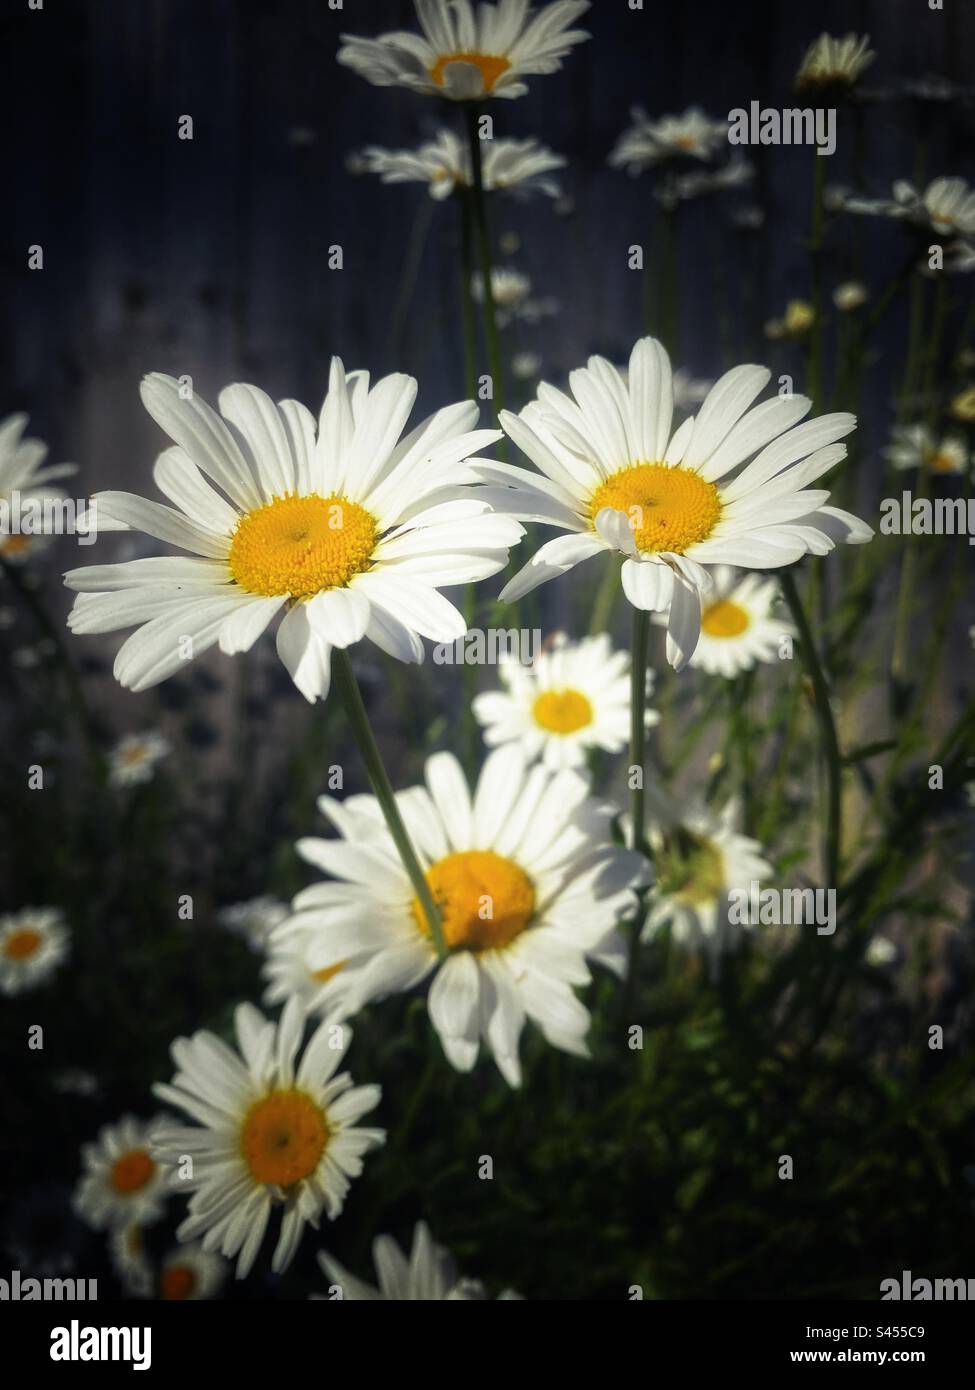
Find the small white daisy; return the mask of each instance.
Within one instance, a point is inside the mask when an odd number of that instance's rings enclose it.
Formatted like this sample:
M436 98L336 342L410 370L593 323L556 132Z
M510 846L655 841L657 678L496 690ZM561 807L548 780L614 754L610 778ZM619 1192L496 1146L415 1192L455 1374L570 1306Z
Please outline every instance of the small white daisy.
M861 36L851 33L839 39L823 32L806 50L795 78L794 86L797 93L808 92L824 88L852 88L877 55L869 48L870 36Z
M515 353L511 360L510 366L513 377L520 381L531 380L540 374L543 363L540 355L530 352Z
M319 1252L318 1260L323 1273L331 1282L330 1294L342 1301L481 1301L487 1298L481 1281L459 1276L453 1259L445 1249L435 1244L426 1223L421 1221L416 1224L409 1259L390 1235L377 1236L373 1243L373 1259L378 1281L378 1288L353 1276L328 1252ZM508 1290L499 1297L504 1300L515 1300L519 1296Z
M539 472L508 464L477 461L476 470L485 481L501 484L490 492L492 505L522 519L556 526L564 533L545 543L501 593L510 602L605 550L623 555L622 582L628 600L639 609L669 612L667 655L674 667L685 666L698 643L701 605L714 585L707 567L721 563L762 570L792 564L808 553L826 555L839 541L858 543L871 539L872 529L851 514L828 505L829 491L808 488L847 454L839 439L855 428L855 416L839 412L798 424L812 407L806 396L776 396L750 409L772 374L755 364L734 368L717 381L695 417L689 417L672 434L673 394L670 360L661 344L647 337L634 346L625 383L611 363L598 356L568 378L573 399L544 382L520 415L502 411L500 424Z
M70 935L60 910L53 908L28 908L0 917L0 993L12 996L39 986L54 972L69 952Z
M159 1272L156 1291L158 1299L165 1301L201 1301L213 1298L219 1293L228 1278L229 1268L225 1260L207 1250L199 1243L189 1242L172 1250L164 1257Z
M454 131L441 129L433 140L426 142L414 151L392 151L379 147L369 147L362 151L360 163L363 170L380 176L385 183L421 182L427 184L430 196L439 201L448 198L458 187L469 188L473 182L469 148ZM566 160L535 140L498 138L483 142L482 179L485 191L510 192L519 199L537 192L556 198L560 196L560 186L551 176L552 172L565 166Z
M683 114L651 118L641 107L634 107L631 112L632 124L620 137L609 157L610 166L626 169L633 176L647 168L678 159L689 159L704 162L711 161L728 148L728 122L711 119L699 107L690 107Z
M519 1038L526 1019L533 1019L551 1045L585 1057L589 1015L572 988L590 982L588 959L619 969L625 952L615 926L636 908L635 889L646 880L643 857L612 845L608 834L616 809L589 796L589 779L573 769L552 773L538 763L529 769L520 746L506 745L487 756L472 799L459 762L449 753L435 754L425 764L426 785L397 795L400 810L440 913L449 955L439 963L425 918L373 796L352 796L341 803L323 795L317 804L339 832L340 839L302 839L299 854L334 880L310 886L295 897L293 930L318 929L324 966L342 964L352 990L349 1007L412 988L433 973L427 1008L449 1060L457 1070L471 1071L483 1041L510 1086L520 1085Z
M897 959L898 952L896 947L890 939L877 933L871 939L867 947L864 958L869 965L878 968L888 965Z
M492 266L490 278L493 301L495 308L498 327L506 327L513 319L526 316L526 308L531 303L532 283L527 275L513 267ZM471 280L471 291L476 302L484 303L484 283L480 274L476 273Z
M95 1141L82 1146L83 1173L73 1197L74 1211L93 1229L149 1225L162 1216L168 1191L166 1170L152 1151L159 1120L143 1121L127 1115L116 1123L104 1126Z
M171 745L165 737L153 730L142 734L130 734L123 737L109 754L109 781L112 786L121 787L143 784L152 780L157 764L171 752Z
M62 489L47 485L54 480L74 474L78 470L75 464L44 465L48 447L39 440L22 437L28 416L16 413L0 421L0 556L7 563L21 565L51 543L54 533L28 529L15 530L12 523L15 497L19 498L19 511L24 521L30 515L32 528L35 524L34 513L48 503L60 502L66 497Z
M649 894L650 908L641 938L648 940L667 923L676 942L708 956L712 969L721 954L735 945L742 929L728 920L728 892L732 889L750 893L752 884L768 878L774 871L763 858L760 843L736 832L737 807L732 801L718 814L700 805L681 806L660 788L648 787L649 841L654 854L656 881Z
M496 430L474 430L479 407L471 401L444 408L401 439L418 390L414 378L394 373L369 390L368 373L345 374L341 361L333 358L329 390L318 422L296 401L276 403L255 387L233 384L219 396L223 419L172 378L153 373L142 382L142 402L175 443L155 464L154 481L176 506L170 507L121 491L97 495L99 528L140 530L193 555L158 557L77 569L64 576L68 587L79 591L68 620L73 632L100 633L135 627L116 655L114 674L123 686L140 692L164 680L217 642L225 655L248 651L278 615L277 652L299 690L310 702L329 693L332 647L346 648L365 637L401 661L423 660L422 638L451 643L467 631L462 614L438 592L442 586L474 582L499 572L521 530L510 518L492 515L465 459L500 436Z
M386 1140L384 1130L356 1127L356 1121L378 1104L381 1089L375 1085L354 1087L348 1072L334 1076L350 1040L349 1030L324 1022L311 1036L296 1067L305 1025L305 1013L296 999L290 999L276 1025L247 1003L234 1012L238 1052L205 1029L173 1043L171 1050L177 1072L172 1083L154 1085L155 1096L197 1120L196 1126L164 1124L157 1137L158 1150L176 1164L192 1158L193 1173L183 1180L191 1192L188 1215L176 1233L181 1242L202 1238L203 1249L237 1257L237 1278L246 1277L255 1262L273 1207L282 1207L280 1231L272 1259L272 1270L280 1274L292 1261L306 1224L317 1227L323 1209L332 1220L341 1212L352 1179L361 1174L363 1155Z
M530 667L506 655L497 669L504 690L484 692L475 697L472 707L489 747L517 741L530 761L539 757L549 770L584 766L589 749L599 748L612 753L626 747L630 730L630 660L627 652L613 650L607 633L570 643L564 634L558 634L548 650L543 651ZM655 711L646 710L647 727L660 719ZM648 694L653 679L648 671Z
M218 924L228 930L242 936L253 949L263 951L274 928L288 917L289 911L287 904L269 895L262 895L253 899L221 908L216 914Z
M970 455L964 438L958 435L946 435L939 438L922 422L896 427L892 430L890 445L884 450L884 455L896 470L925 469L938 475L962 474L967 471L970 461Z
M321 932L317 928L297 927L290 921L270 933L262 975L268 983L263 998L264 1003L270 1007L281 1005L294 995L298 998L309 1015L337 1021L349 1016L350 975L346 968L348 959L328 964L322 964L329 952L323 953Z
M741 576L732 566L716 566L713 571L714 589L702 607L701 636L688 665L693 668L730 679L753 668L760 662L774 663L780 660L780 649L783 638L795 636L795 629L790 623L773 615L780 596L776 582L753 573ZM655 616L655 621L666 622L666 618Z
M836 191L840 206L847 211L868 215L877 215L906 222L927 232L944 237L967 237L975 235L975 191L961 177L938 177L929 183L923 191L906 179L894 182L892 199L868 199Z
M835 287L832 294L833 303L836 309L842 313L852 312L863 306L868 300L868 292L865 286L859 281L847 281Z
M589 8L589 0L558 0L535 11L529 9L528 0L499 0L498 4L480 3L475 10L469 0L414 0L422 35L399 31L386 33L373 40L345 34L337 58L376 86L405 86L417 93L461 101L520 97L528 92L524 77L557 72L572 46L590 38L588 32L568 27Z

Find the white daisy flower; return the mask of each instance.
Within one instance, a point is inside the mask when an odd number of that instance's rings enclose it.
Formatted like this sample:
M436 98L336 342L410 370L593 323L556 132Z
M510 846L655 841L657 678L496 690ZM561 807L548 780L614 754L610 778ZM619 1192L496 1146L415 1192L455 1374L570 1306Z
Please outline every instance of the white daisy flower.
M865 962L874 967L881 968L896 960L898 953L897 948L891 940L883 935L877 934L872 937L865 952Z
M64 576L68 587L80 591L68 620L74 632L89 633L137 627L118 651L114 671L121 685L140 692L158 683L217 642L226 655L248 650L278 614L277 651L300 692L311 702L328 694L333 647L345 648L365 637L399 660L422 661L422 638L452 642L467 631L463 616L437 590L482 579L502 569L515 538L510 519L491 515L465 458L500 437L496 430L474 430L478 407L472 401L444 408L400 440L416 396L416 380L394 373L369 390L368 373L345 374L341 361L333 359L328 393L318 422L296 401L275 402L251 385L231 385L219 396L223 420L197 397L186 398L175 379L152 373L142 384L145 407L176 443L156 461L154 479L175 508L120 491L97 496L99 525L137 529L193 554L194 559L171 556L76 569Z
M164 1301L202 1301L215 1297L225 1284L229 1271L227 1263L219 1256L207 1250L199 1243L190 1242L171 1250L162 1261L157 1284L157 1297Z
M404 86L420 94L445 97L457 101L521 97L529 91L524 77L558 72L571 47L591 37L586 31L568 28L589 8L589 0L558 0L535 11L529 9L529 0L499 0L498 4L480 3L476 10L469 0L414 0L422 35L399 31L386 33L373 40L345 34L337 58L376 86Z
M342 1210L351 1180L361 1173L363 1155L385 1141L385 1130L356 1127L356 1121L378 1104L381 1092L377 1085L354 1087L348 1072L334 1076L352 1035L340 1026L322 1023L310 1038L296 1067L306 1018L298 1000L291 999L276 1025L247 1003L237 1007L235 1018L238 1052L207 1030L175 1041L170 1049L178 1070L172 1083L153 1086L157 1097L198 1121L195 1126L168 1125L160 1130L157 1148L175 1162L189 1154L195 1169L185 1183L192 1191L188 1216L176 1233L181 1242L202 1237L203 1248L237 1258L237 1278L250 1272L261 1245L273 1206L283 1207L280 1231L272 1259L272 1270L280 1274L292 1261L306 1224L317 1227L323 1208L331 1220Z
M935 436L923 422L894 427L891 436L891 443L884 451L884 455L896 470L926 469L935 474L962 474L967 471L970 461L970 455L964 438L958 435Z
M669 358L661 344L649 337L637 343L630 358L627 386L609 362L596 356L569 377L573 399L542 382L536 399L518 415L502 411L500 424L540 472L500 463L477 462L478 476L503 486L491 490L492 505L520 518L557 526L565 533L544 544L501 593L510 602L599 552L623 553L622 584L628 599L638 609L669 612L667 657L678 669L687 663L699 640L701 603L713 586L707 567L719 563L766 569L792 564L808 553L826 555L839 541L866 542L874 532L858 518L828 505L829 491L807 489L846 455L845 446L836 442L855 427L855 416L836 412L799 425L812 403L804 396L778 396L749 409L771 377L767 368L751 365L734 368L717 381L698 412L672 434L673 392Z
M543 365L541 356L532 352L521 352L515 354L511 360L510 366L512 374L516 379L522 381L529 380L539 375Z
M147 783L153 779L156 765L171 752L171 745L167 739L156 731L151 731L141 734L130 734L123 737L109 754L109 781L112 786L121 787Z
M166 1170L153 1153L153 1144L160 1120L143 1121L127 1115L116 1123L107 1125L101 1129L95 1142L83 1145L81 1151L84 1171L74 1194L73 1207L77 1215L94 1229L150 1225L162 1216L168 1191Z
M499 664L498 673L504 690L480 693L471 704L489 748L516 741L523 748L528 761L540 757L546 768L584 767L588 751L594 747L617 753L627 745L630 729L630 654L612 650L609 635L602 634L572 643L561 633L530 667L506 655ZM648 727L660 720L656 712L647 709L646 722ZM648 671L648 688L653 679Z
M7 563L21 565L52 542L53 534L39 531L14 530L11 524L15 496L19 497L19 509L22 517L31 516L45 505L62 501L66 495L62 489L47 485L54 480L74 474L78 470L75 464L44 465L48 447L39 440L22 437L28 416L16 413L0 421L0 557Z
M758 842L736 832L737 807L732 801L718 814L700 805L681 806L660 788L648 787L649 830L647 835L654 854L656 881L649 895L650 908L641 938L646 941L668 923L674 942L708 955L712 969L721 954L736 944L742 928L728 921L728 893L732 889L750 893L752 884L768 878L773 872Z
M143 1227L137 1224L115 1226L110 1233L109 1252L112 1266L126 1294L133 1297L147 1298L152 1294L154 1278L152 1263L146 1250Z
M690 201L699 197L747 186L755 177L755 169L752 163L739 154L735 154L726 163L715 169L702 168L676 175L660 184L654 191L654 197L666 207L673 208L682 202Z
M14 913L0 916L0 994L11 996L40 986L56 969L69 953L70 935L60 910L53 908L27 908Z
M823 32L807 49L795 78L794 86L797 93L806 92L825 87L852 88L877 55L869 48L870 38L851 33L839 39Z
M339 1021L354 1011L349 1007L350 975L346 970L347 959L325 965L320 962L330 954L323 949L321 932L316 928L295 929L289 924L271 932L267 945L267 957L261 972L268 983L263 998L264 1003L270 1007L281 1005L293 996L297 997L308 1015Z
M589 778L571 769L554 774L539 764L529 769L521 748L508 744L487 756L472 800L462 769L451 753L436 754L426 762L426 785L397 795L399 807L441 916L448 955L439 963L424 915L373 797L319 798L319 807L339 832L340 839L304 839L297 846L300 855L334 880L309 887L295 897L292 929L320 931L323 964L343 963L353 989L350 1008L413 987L433 973L427 1008L449 1060L460 1071L472 1070L483 1040L510 1086L520 1085L519 1038L526 1019L533 1019L551 1045L585 1057L589 1014L572 989L591 980L586 958L619 969L625 954L615 925L636 909L635 888L646 880L643 857L611 845L608 831L616 809L589 797Z
M647 168L678 159L689 159L705 162L713 160L721 151L728 149L728 122L711 119L700 107L693 106L681 114L652 118L640 106L631 109L632 125L621 135L609 157L609 164L614 167L625 168L632 176Z
M434 138L413 151L393 151L373 146L363 150L360 161L363 170L380 176L385 183L421 182L427 184L430 196L437 200L447 199L458 187L469 188L474 184L468 145L453 131L441 128ZM556 198L561 195L559 184L549 176L553 171L564 167L567 161L534 139L512 139L498 138L483 142L482 179L485 191L510 192L519 198L538 192Z
M833 304L838 311L844 313L852 312L863 306L868 298L868 292L863 283L855 280L844 282L834 288L832 295Z
M373 1243L373 1259L378 1281L378 1288L352 1276L332 1255L320 1251L318 1258L321 1269L343 1301L480 1301L487 1298L481 1281L459 1277L453 1258L445 1249L435 1244L426 1223L421 1221L416 1224L409 1259L390 1235L378 1236ZM519 1296L508 1290L500 1295L501 1300L514 1300Z
M512 267L492 266L490 275L492 295L499 326L504 326L523 311L524 307L530 300L532 285L530 278L522 272ZM479 304L484 302L484 282L479 272L471 277L471 291L474 299Z
M780 596L777 583L756 574L741 575L731 566L716 566L713 571L714 588L702 608L700 640L688 664L693 668L730 679L752 669L760 662L777 663L783 638L796 636L792 624L773 615ZM665 616L655 616L655 621L666 622Z
M242 936L254 950L264 950L273 929L288 917L289 909L287 904L269 895L262 895L253 899L221 908L216 915L218 924L226 929Z
M922 192L908 180L899 180L893 184L893 199L869 199L847 194L839 199L844 210L862 214L883 216L903 221L939 236L975 236L975 191L960 177L939 177L930 182Z

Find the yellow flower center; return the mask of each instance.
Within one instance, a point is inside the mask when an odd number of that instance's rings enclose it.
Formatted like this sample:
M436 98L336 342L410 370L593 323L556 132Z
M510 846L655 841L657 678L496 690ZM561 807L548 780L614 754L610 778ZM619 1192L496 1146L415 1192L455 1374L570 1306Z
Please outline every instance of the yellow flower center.
M425 876L440 912L445 939L450 948L477 951L501 948L511 943L528 925L535 909L535 892L531 880L517 864L491 851L473 850L453 853L433 864ZM429 928L420 901L414 897L412 910L419 929L429 936Z
M570 734L593 722L593 710L590 701L584 694L573 689L565 689L558 691L552 690L544 692L538 696L533 705L533 716L536 723L545 730L559 734Z
M10 960L24 960L35 954L42 942L42 933L30 928L24 928L16 931L6 938L3 944L3 952Z
M30 545L30 540L28 536L18 533L6 535L0 535L0 551L8 555L22 555L28 552Z
M929 454L926 461L931 472L942 474L957 471L957 462L947 451L937 451Z
M692 906L704 905L718 899L724 890L725 871L724 856L718 845L706 838L681 828L669 835L663 848L659 851L656 864L659 888L667 896Z
M171 1265L162 1271L160 1278L159 1297L163 1300L177 1300L189 1298L197 1286L197 1277L195 1272L191 1267L183 1265Z
M130 1195L144 1188L153 1178L156 1172L156 1163L144 1149L135 1149L125 1153L115 1160L109 1172L108 1181L113 1190L122 1195Z
M698 141L695 136L688 134L683 134L675 137L673 142L678 148L690 151L698 148Z
M368 570L378 534L376 521L361 505L336 495L325 498L313 493L306 496L286 495L242 516L232 537L228 564L237 584L249 592L266 596L285 595L307 599L320 591L345 586L355 574Z
M251 1175L257 1182L289 1188L311 1175L316 1169L329 1138L329 1129L323 1110L307 1094L296 1089L274 1091L251 1106L243 1122L241 1133L241 1151Z
M324 983L338 974L347 964L347 960L344 959L329 967L326 967L313 971L312 975L315 980Z
M721 516L721 504L717 487L690 469L659 463L640 463L620 470L601 483L590 499L590 516L593 523L600 510L607 507L627 514L638 550L646 552L669 552L681 554L710 535Z
M729 600L721 599L706 607L702 612L701 627L708 635L718 638L732 638L747 630L751 623L750 616L746 609Z
M453 63L462 62L475 66L481 75L484 92L491 92L499 78L510 68L511 64L506 57L466 51L440 56L429 72L431 80L438 86L443 87L446 83L446 68Z

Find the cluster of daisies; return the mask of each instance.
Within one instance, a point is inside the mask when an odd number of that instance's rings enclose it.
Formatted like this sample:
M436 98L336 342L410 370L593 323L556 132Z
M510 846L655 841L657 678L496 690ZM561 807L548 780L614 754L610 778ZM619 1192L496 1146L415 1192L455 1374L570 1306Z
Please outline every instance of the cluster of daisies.
M452 643L468 630L464 615L442 591L499 576L530 525L555 529L502 588L509 603L597 557L617 566L626 600L665 629L668 662L723 678L790 657L795 633L781 612L773 571L873 534L860 519L831 505L824 479L843 460L855 417L839 411L808 419L813 403L802 395L763 396L771 376L763 366L739 365L708 386L675 371L661 342L641 338L623 369L596 355L570 374L565 390L542 381L531 404L482 428L475 402L452 403L410 428L418 382L398 372L376 381L335 357L318 414L296 400L275 401L256 385L228 385L213 408L178 380L154 372L142 384L143 404L170 441L153 467L162 502L118 490L96 496L99 530L142 532L177 553L71 569L64 582L76 594L68 625L77 635L125 631L113 672L125 689L147 691L214 647L227 657L246 653L271 628L280 660L306 701L325 700L349 649L366 640L396 662L422 662L425 642ZM478 694L472 708L488 751L473 784L449 751L428 758L422 784L397 792L392 809L380 795L321 796L318 807L334 834L300 839L296 851L321 876L286 905L264 898L223 910L222 920L264 955L265 1007L282 1006L277 1022L246 1002L235 1010L233 1044L205 1030L172 1043L173 1079L153 1089L165 1112L108 1126L85 1150L75 1209L93 1228L110 1232L113 1260L131 1292L167 1298L211 1297L235 1260L237 1277L249 1274L270 1234L272 1272L287 1270L308 1227L335 1217L386 1131L367 1122L382 1102L379 1085L356 1085L344 1067L354 1016L373 1001L420 987L448 1063L468 1073L485 1053L511 1087L522 1083L521 1035L530 1024L551 1047L585 1058L591 1018L579 995L597 969L626 972L626 923L714 952L727 944L726 894L772 873L757 843L737 831L735 808L682 807L659 787L649 787L649 850L620 843L618 807L593 791L592 756L621 754L638 723L654 725L649 678L603 633L575 642L557 635L531 666L504 661L496 689ZM588 3L562 0L530 12L527 1L415 0L421 32L343 38L338 60L371 82L464 104L521 97L531 75L551 73L588 33L572 27ZM726 128L693 108L682 117L652 119L639 110L611 161L634 172L680 160L679 198L747 180L744 163L713 164L727 147ZM376 1287L321 1253L325 1299L483 1299L482 1285L461 1276L421 1221L408 1258L388 1235L375 1241ZM360 163L388 181L421 180L436 199L470 189L475 174L465 144L446 128L414 153L369 148ZM52 971L67 952L67 931L56 912L33 912L0 923L0 988L10 994ZM533 140L496 140L484 154L483 187L557 194L562 159ZM823 38L803 61L799 86L851 85L870 59L865 42ZM120 787L147 780L171 748L160 734L131 735L112 752L109 774ZM0 485L45 481L19 441L22 423L0 432ZM178 1194L189 1198L176 1250L157 1249L150 1233ZM509 271L492 286L501 308L528 298ZM490 457L505 434L524 459L516 465Z

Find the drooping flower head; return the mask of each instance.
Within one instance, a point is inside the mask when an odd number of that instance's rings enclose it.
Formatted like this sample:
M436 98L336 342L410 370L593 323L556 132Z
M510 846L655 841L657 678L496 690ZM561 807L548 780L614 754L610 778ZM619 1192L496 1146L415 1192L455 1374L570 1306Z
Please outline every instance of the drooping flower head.
M447 199L457 188L471 188L473 180L469 148L455 132L445 128L414 151L393 151L374 146L366 148L360 157L362 169L380 176L385 183L421 182L427 184L430 196L437 200ZM560 196L560 185L551 176L554 170L564 167L566 160L535 140L496 138L483 143L482 174L484 191L509 192L516 197L523 198L537 192L556 198Z
M830 36L824 32L808 46L795 78L794 87L797 94L806 95L830 93L837 95L850 91L877 55L869 48L869 36L861 36L851 33L841 38Z
M401 661L423 660L422 637L453 642L467 630L462 614L437 591L442 586L480 580L500 570L521 530L510 518L492 515L466 458L501 436L494 430L475 430L478 407L471 401L444 408L401 439L418 390L415 379L395 373L369 389L368 373L346 374L340 361L333 358L329 389L318 421L297 401L274 402L255 386L233 385L220 394L222 418L171 378L153 373L142 385L145 407L176 443L157 460L153 478L173 507L122 491L97 496L100 529L139 529L193 556L169 556L75 569L64 579L78 593L68 624L77 633L98 633L136 627L117 653L114 670L120 684L137 691L152 687L216 643L228 655L248 650L277 616L277 651L299 690L309 701L328 695L332 650L367 638Z
M492 505L522 519L557 526L564 533L543 545L501 593L511 601L602 551L623 554L622 581L626 596L636 608L669 612L667 658L678 668L686 664L699 641L701 605L714 587L708 567L722 563L757 569L787 566L808 553L825 555L840 541L863 542L874 534L859 518L827 505L829 491L808 487L845 457L845 446L837 442L855 427L854 415L834 413L799 424L812 405L806 396L778 396L753 405L771 377L767 368L751 365L734 368L717 381L698 411L672 433L673 391L670 361L661 344L647 337L634 345L625 382L609 361L596 356L569 377L571 397L543 382L536 399L518 415L503 411L500 424L539 471L501 463L477 463L478 475L500 486L492 490Z
M528 92L525 77L556 72L572 47L590 37L586 31L568 27L589 8L589 0L560 0L530 11L529 0L506 0L474 6L469 0L414 0L422 34L398 31L384 34L373 40L344 34L337 59L377 86L403 86L424 95L438 96L457 101L520 97Z
M370 1000L412 988L434 973L427 1006L448 1058L457 1070L470 1071L484 1042L510 1085L520 1085L519 1038L527 1018L533 1020L551 1045L584 1056L590 1016L572 988L589 982L588 959L618 968L624 955L616 924L636 908L635 888L645 880L645 860L613 845L608 833L616 809L589 796L589 779L572 769L553 774L538 763L529 769L521 748L510 744L488 755L472 798L458 761L449 753L436 754L426 762L426 785L398 794L400 810L441 915L448 956L440 965L431 938L428 923L373 796L321 797L318 805L340 833L338 839L305 839L297 844L302 857L332 878L303 890L294 900L294 917L274 935L317 933L316 959L321 969L336 968L345 990L344 1009L352 1012Z

